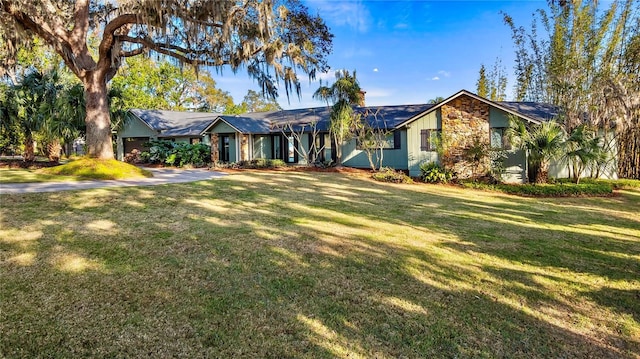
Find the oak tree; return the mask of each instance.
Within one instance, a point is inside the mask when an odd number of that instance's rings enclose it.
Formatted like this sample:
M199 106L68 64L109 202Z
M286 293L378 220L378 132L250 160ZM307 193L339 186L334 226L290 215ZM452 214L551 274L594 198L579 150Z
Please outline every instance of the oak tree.
M245 0L232 1L224 0L195 1L181 0L133 0L111 1L71 0L0 0L0 68L5 69L14 67L17 51L30 45L34 37L40 38L58 54L67 66L83 83L86 107L86 136L88 155L99 158L113 158L109 112L107 97L107 84L117 73L124 58L152 53L168 57L179 63L195 67L209 66L219 71L228 68L234 72L243 69L260 84L263 91L271 96L277 96L277 82L283 82L287 96L293 91L300 95L300 87L297 73L302 72L314 78L316 71L327 70L326 57L331 49L332 36L321 18L309 15L307 9L296 0L269 1ZM92 52L88 40L92 34L98 39L97 49Z

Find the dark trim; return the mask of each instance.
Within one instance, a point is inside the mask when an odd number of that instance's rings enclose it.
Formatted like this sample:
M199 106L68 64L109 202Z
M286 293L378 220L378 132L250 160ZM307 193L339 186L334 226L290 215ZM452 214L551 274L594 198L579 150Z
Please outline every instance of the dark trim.
M218 134L219 138L219 149L220 153L219 156L219 160L223 162L229 162L230 160L230 155L231 143L230 134ZM225 149L225 138L228 142L228 145Z
M430 108L422 112L417 114L402 122L395 126L395 130L408 125L413 122L417 119L424 116L441 107L445 104L461 96L465 95L494 107L511 114L533 123L538 124L542 122L532 118L500 104L496 102L490 100L477 95L464 89L460 91L440 102L434 105Z
M393 149L400 149L402 148L401 143L401 134L400 130L395 130L393 133L394 142L394 146Z
M438 129L421 129L420 132L420 150L423 151L429 152L436 151L435 147L432 143L432 138L434 134L437 135L442 131Z
M284 161L283 148L283 139L282 141L283 135L281 134L271 134L271 158L274 159L283 159ZM279 150L277 154L276 152L276 143L278 143L279 147Z

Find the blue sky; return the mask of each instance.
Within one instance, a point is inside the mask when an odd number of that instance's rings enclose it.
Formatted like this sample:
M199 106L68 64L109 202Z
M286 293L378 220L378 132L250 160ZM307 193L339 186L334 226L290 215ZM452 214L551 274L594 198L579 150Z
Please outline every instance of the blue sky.
M423 103L438 96L447 97L460 90L465 89L475 92L480 65L491 66L499 56L510 77L513 73L514 52L510 29L503 23L501 10L512 16L517 25L529 26L535 9L547 7L546 1L370 1L309 0L305 2L311 13L317 13L324 19L334 35L333 52L329 59L331 72L320 76L324 81L333 82L333 72L340 69L355 70L361 86L366 92L366 104L373 106ZM257 89L257 84L239 73L235 76L225 71L224 76L214 76L220 88L230 92L236 102L241 101L248 89ZM304 76L302 99L292 96L289 104L284 94L277 100L284 109L324 106L322 102L312 99L312 94L319 86L318 81L310 83ZM510 80L507 91L508 99L512 96L514 82Z

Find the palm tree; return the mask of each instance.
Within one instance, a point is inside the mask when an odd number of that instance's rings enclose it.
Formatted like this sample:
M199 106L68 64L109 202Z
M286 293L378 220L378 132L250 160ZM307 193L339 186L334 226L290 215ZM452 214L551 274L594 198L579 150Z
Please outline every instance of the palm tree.
M330 117L330 131L334 140L336 151L337 165L341 167L342 161L342 155L341 146L351 135L351 131L352 125L356 118L353 111L353 106L358 105L361 97L361 89L357 80L355 69L351 75L348 70L343 70L335 72L336 81L330 86L324 86L321 84L312 97L333 104Z
M47 88L45 84L47 80L46 76L38 70L28 73L14 88L15 96L13 100L14 111L12 111L15 121L19 124L24 135L24 153L23 155L24 161L33 161L35 158L35 135L41 128L43 116L40 110L41 105L45 102L45 96Z
M600 162L605 153L600 144L601 140L595 133L584 124L582 124L572 130L565 143L566 148L562 160L568 164L574 181L578 183L585 169L594 167Z
M544 122L527 127L522 121L516 118L511 118L509 127L506 134L514 147L519 148L527 153L528 157L528 179L536 183L546 183L548 180L548 171L551 160L559 158L563 152L564 146L565 133L562 127L554 120Z

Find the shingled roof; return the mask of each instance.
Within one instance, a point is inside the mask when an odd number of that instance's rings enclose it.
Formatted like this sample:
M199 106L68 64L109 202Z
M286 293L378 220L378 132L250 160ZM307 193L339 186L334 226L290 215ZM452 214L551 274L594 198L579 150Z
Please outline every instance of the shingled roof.
M213 121L222 114L216 113L154 110L130 109L130 112L146 124L150 128L159 133L158 137L172 137L195 136L200 136Z
M264 112L249 113L235 116L229 115L223 115L218 117L240 133L265 134L275 132L280 132L279 128L292 123L294 130L298 131L303 126L307 126L315 122L317 130L323 132L329 131L330 115L331 107L316 107L318 108L299 109ZM403 121L430 108L431 104L416 105L379 106L363 107L355 107L354 111L363 115L371 125L380 128L392 128Z
M190 112L133 109L129 111L158 133L160 137L173 137L200 136L209 128L219 121L223 121L240 133L251 134L266 134L280 132L280 128L288 124L292 124L295 131L299 131L303 127L315 123L318 131L325 132L329 131L331 107L324 106L313 108L247 113L239 115L228 115L216 113ZM466 90L462 90L440 103L436 104L355 107L354 111L363 115L372 127L390 129L399 128L436 109L443 104L458 96L465 95L473 97L531 121L538 122L547 121L557 116L560 112L558 107L547 104L531 102L494 102L480 97Z
M542 122L548 121L556 117L560 114L560 107L552 105L543 103L531 102L516 102L504 101L502 102L496 102L499 104L510 109L511 110Z

